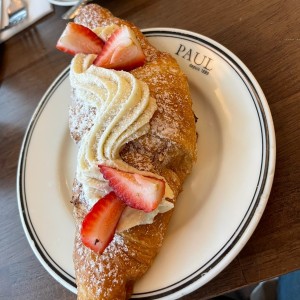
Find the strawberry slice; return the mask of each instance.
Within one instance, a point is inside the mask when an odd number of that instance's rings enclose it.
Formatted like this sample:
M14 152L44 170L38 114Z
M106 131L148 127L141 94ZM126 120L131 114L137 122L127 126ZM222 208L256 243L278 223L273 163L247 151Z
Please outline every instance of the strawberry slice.
M102 50L104 43L102 39L97 36L93 31L86 27L82 25L71 22L66 25L66 27L59 39L57 43L56 48L61 51L74 55L78 53L91 54L99 54Z
M165 182L162 180L153 177L149 177L138 174L125 172L103 165L99 165L100 170L106 180L108 180L109 184L112 188L117 196L122 200L129 206L136 209L142 210L146 212L150 212L157 208L163 197L165 192Z
M129 71L133 69L143 65L145 62L145 56L139 43L134 33L130 28L126 26L122 26L113 32L113 33L110 37L106 42L101 53L97 57L94 62L94 65L101 67L114 69L117 70L122 70Z
M124 202L118 198L114 192L111 192L105 196L98 201L92 208L88 214L87 214L82 223L81 233L81 237L83 244L91 249L97 253L101 254L113 238L115 231L117 225L121 215L125 207Z

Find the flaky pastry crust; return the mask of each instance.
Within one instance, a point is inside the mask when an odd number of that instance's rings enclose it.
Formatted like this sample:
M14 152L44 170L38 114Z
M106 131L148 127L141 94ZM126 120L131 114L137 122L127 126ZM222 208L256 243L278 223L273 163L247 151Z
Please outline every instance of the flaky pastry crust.
M134 76L148 84L151 96L156 99L158 108L150 122L150 131L145 135L127 144L120 153L123 160L139 170L157 173L165 178L175 195L174 202L182 188L183 181L190 172L196 157L196 137L195 122L187 79L174 59L169 54L158 51L150 44L137 27L126 21L116 18L107 10L95 4L91 4L84 7L74 21L93 29L100 26L107 26L112 24L129 26L135 33L146 56L146 61L145 65L131 71ZM76 234L74 252L74 261L78 293L78 299L128 299L132 292L134 282L142 276L150 267L162 244L172 212L172 210L156 216L153 224L137 226L116 235L102 255L98 255L82 244L80 237L80 231L82 220L88 211L81 186L75 178L73 190L74 215L76 222ZM95 108L84 106L76 97L76 87L72 94L69 119L71 136L77 143L92 125L95 114Z

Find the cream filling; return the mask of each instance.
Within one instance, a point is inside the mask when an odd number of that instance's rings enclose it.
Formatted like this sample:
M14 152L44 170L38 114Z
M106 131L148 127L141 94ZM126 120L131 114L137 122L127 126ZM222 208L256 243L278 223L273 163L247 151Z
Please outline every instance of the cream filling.
M72 61L70 73L71 86L76 89L76 97L82 101L96 108L96 115L93 121L93 125L89 131L84 135L80 143L77 160L77 179L82 183L85 196L88 200L88 204L91 208L97 201L111 190L107 182L99 171L98 164L104 164L124 171L137 173L162 179L164 178L156 174L140 171L130 166L121 159L119 153L123 146L127 143L147 133L150 127L149 122L154 113L157 108L155 99L150 96L149 89L147 84L137 79L131 74L127 72L111 70L94 66L92 63L96 55L91 55L77 54ZM125 209L118 226L118 231L122 231L137 225L152 223L155 216L159 213L165 212L173 208L173 204L164 199L174 197L173 193L166 182L166 190L164 198L155 211L148 213L128 207Z

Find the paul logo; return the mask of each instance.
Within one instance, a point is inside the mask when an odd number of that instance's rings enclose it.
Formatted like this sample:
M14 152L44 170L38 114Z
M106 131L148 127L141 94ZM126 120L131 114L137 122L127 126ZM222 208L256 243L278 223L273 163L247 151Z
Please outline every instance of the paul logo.
M209 73L212 69L212 62L213 60L209 57L198 52L193 50L192 48L188 48L188 50L185 45L180 44L179 48L175 54L192 63L188 66L206 75L210 74Z

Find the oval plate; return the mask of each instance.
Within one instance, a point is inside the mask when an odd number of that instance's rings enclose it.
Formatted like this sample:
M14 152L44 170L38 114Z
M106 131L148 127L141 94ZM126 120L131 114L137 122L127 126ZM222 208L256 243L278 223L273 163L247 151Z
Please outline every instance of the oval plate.
M198 120L197 124L198 140L198 159L192 173L185 182L183 191L179 197L169 229L163 246L153 265L144 277L136 283L133 298L148 299L176 299L197 289L219 274L236 256L251 236L263 213L271 189L275 166L275 137L272 119L267 102L261 89L254 77L241 61L227 49L213 40L196 33L177 29L163 28L150 28L142 31L158 49L168 52L175 57L188 78L193 100L193 108ZM75 169L77 148L69 137L68 120L68 107L70 99L69 69L65 69L48 89L32 117L24 139L19 161L17 184L20 215L25 232L33 251L46 269L52 276L71 291L76 292L72 254L74 234L74 224L70 202L72 181Z

